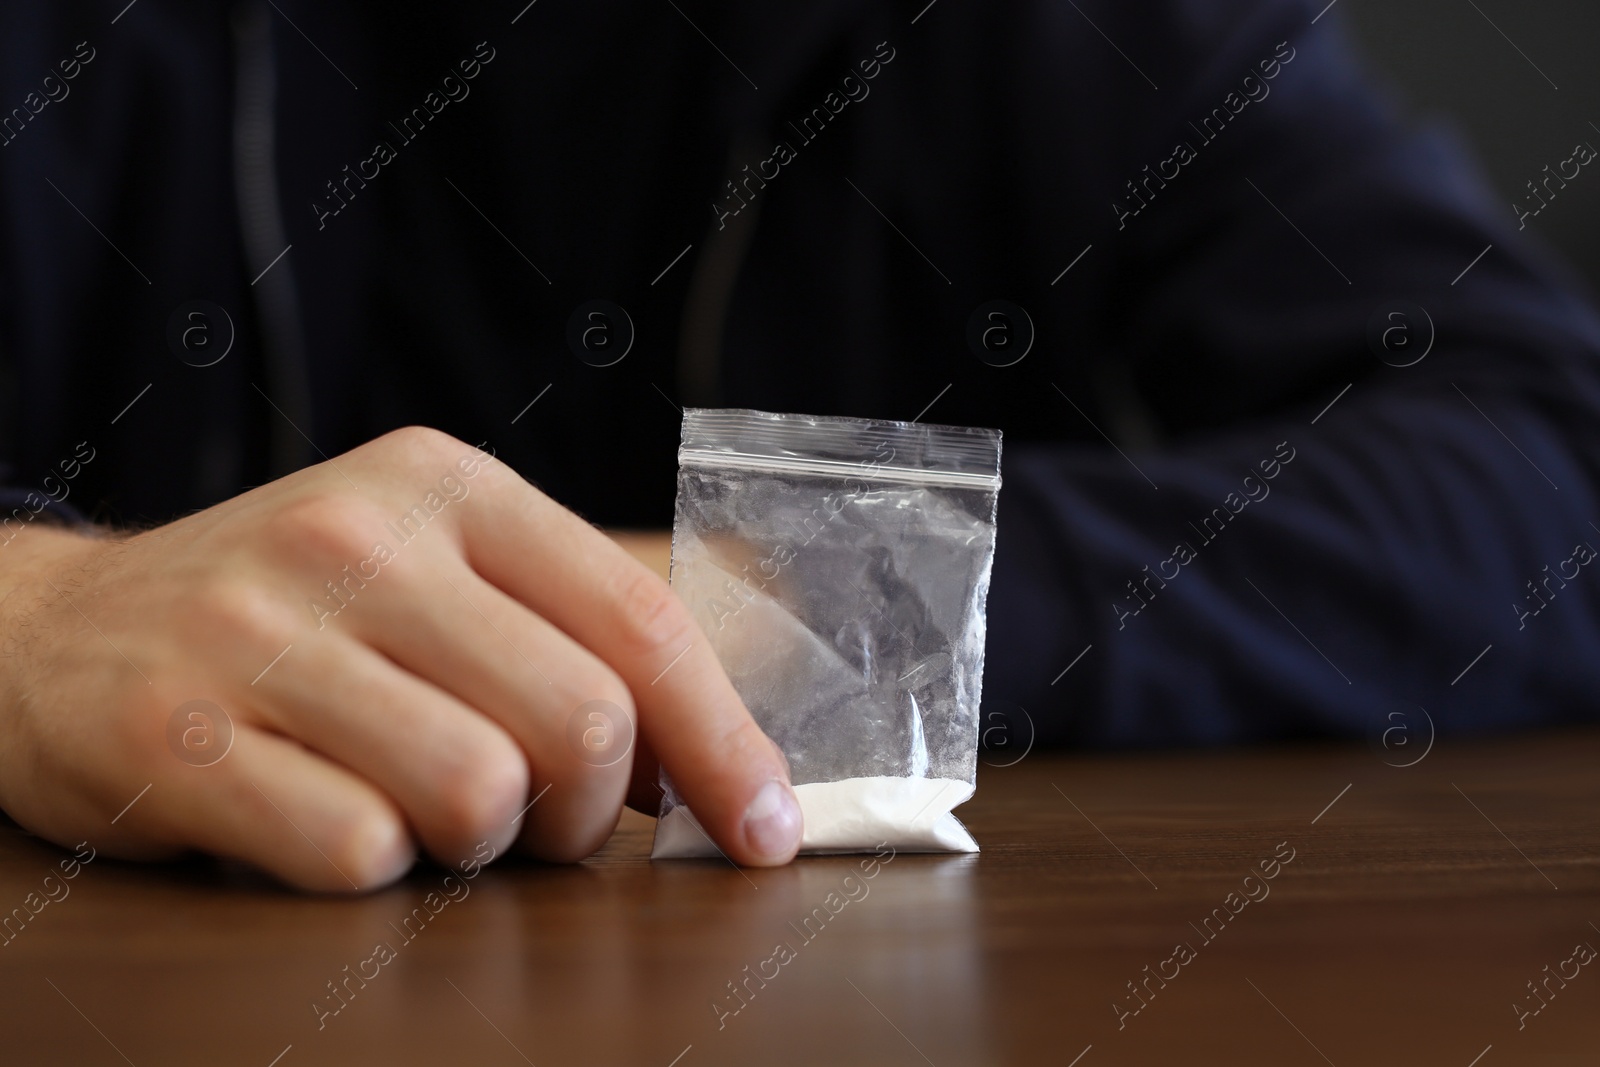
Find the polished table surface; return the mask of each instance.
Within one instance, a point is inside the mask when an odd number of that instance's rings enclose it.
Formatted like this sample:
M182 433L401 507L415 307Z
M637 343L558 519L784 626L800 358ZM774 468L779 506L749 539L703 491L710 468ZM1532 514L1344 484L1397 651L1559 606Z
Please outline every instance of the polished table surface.
M984 847L981 856L888 855L866 879L861 857L807 857L784 869L741 871L722 861L648 862L652 820L629 813L601 854L574 868L496 863L431 912L446 871L421 867L396 888L352 900L295 896L239 870L204 861L145 867L94 858L0 948L0 1062L7 1065L610 1064L692 1067L708 1063L937 1064L1397 1064L1459 1067L1600 1062L1600 966L1586 965L1600 934L1600 731L1435 746L1410 767L1422 747L1298 746L1236 752L1125 755L1032 753L1012 766L983 768L975 799L958 811ZM6 823L0 831L0 910L21 906L66 855ZM368 964L383 941L393 958Z

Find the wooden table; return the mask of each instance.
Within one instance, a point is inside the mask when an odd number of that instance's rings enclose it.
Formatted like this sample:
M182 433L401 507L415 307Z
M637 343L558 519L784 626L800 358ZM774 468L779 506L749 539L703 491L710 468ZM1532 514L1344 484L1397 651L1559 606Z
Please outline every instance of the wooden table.
M65 1065L550 1064L1065 1064L1508 1065L1600 1062L1600 967L1574 961L1576 944L1600 945L1600 731L1438 746L1414 767L1362 746L1126 756L1033 754L1010 768L984 768L975 800L959 811L985 848L975 857L894 856L865 879L859 857L808 858L782 870L740 871L723 862L648 863L651 820L629 814L604 852L581 866L494 865L405 939L399 929L446 872L420 868L399 887L356 900L303 898L209 861L140 868L98 857L0 949L0 1063ZM20 907L64 855L8 824L0 834L0 908ZM394 948L389 963L366 963L380 940ZM1536 1002L1526 983L1541 980L1549 991Z

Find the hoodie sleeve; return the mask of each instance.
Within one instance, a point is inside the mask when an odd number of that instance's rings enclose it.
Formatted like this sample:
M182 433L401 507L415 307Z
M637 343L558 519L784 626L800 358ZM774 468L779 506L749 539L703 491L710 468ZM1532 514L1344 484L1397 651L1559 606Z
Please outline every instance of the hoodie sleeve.
M0 550L10 544L37 522L53 526L88 530L90 525L76 508L64 502L70 493L70 478L53 474L46 478L43 488L16 487L4 484L15 480L9 467L0 462Z
M1398 724L1446 735L1594 719L1600 681L1600 509L1595 498L1600 464L1600 323L1571 280L1529 237L1562 206L1535 220L1540 201L1493 203L1462 149L1445 133L1404 125L1359 70L1332 14L1313 21L1321 3L1166 4L1160 17L1095 13L1108 39L1137 41L1162 84L1131 111L1101 240L1112 266L1101 313L1126 385L1125 418L1098 427L1116 445L1009 448L991 607L989 667L1009 683L1043 740L1122 745L1241 741L1304 735L1384 734ZM1554 170L1569 175L1595 157L1580 122ZM1143 448L1127 426L1149 428Z

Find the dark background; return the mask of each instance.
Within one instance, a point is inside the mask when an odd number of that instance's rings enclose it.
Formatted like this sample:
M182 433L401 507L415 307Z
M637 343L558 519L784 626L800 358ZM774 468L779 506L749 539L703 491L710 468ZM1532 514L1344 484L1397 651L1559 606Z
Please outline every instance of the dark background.
M1527 181L1543 177L1542 168L1568 158L1575 144L1586 141L1600 149L1600 2L1593 0L1407 0L1401 4L1368 0L1338 0L1328 16L1340 15L1363 47L1375 74L1394 87L1413 118L1445 123L1472 144L1513 222L1512 202L1524 202ZM1600 167L1586 167L1539 216L1528 220L1526 229L1556 248L1586 276L1591 297L1600 292Z

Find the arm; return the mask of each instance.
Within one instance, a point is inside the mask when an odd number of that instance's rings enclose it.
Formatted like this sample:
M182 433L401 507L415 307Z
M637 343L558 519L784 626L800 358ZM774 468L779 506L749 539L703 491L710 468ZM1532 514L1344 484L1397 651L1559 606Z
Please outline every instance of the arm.
M665 581L487 454L434 431L409 428L149 532L88 537L37 523L0 552L0 807L24 826L63 845L88 840L103 853L143 859L194 849L248 861L299 887L343 892L376 888L402 875L419 848L448 864L479 862L514 844L548 861L576 861L608 838L625 798L654 811L657 756L730 858L752 864L785 862L798 847L800 824L781 755L756 726ZM588 710L599 701L609 730L638 737L614 755L584 748Z
M1596 373L1600 326L1569 280L1526 240L1511 209L1490 202L1458 149L1442 136L1405 130L1361 79L1331 16L1312 26L1313 6L1254 2L1221 10L1204 26L1178 4L1163 13L1174 35L1148 49L1172 62L1159 95L1179 107L1136 106L1120 168L1132 177L1186 139L1199 153L1137 216L1110 216L1105 274L1078 280L1103 285L1104 331L1160 446L1123 457L1108 448L1033 447L1008 455L990 641L991 667L1007 681L1047 738L1118 744L1218 741L1364 731L1394 710L1425 706L1442 733L1559 723L1591 714L1600 674L1600 569L1578 563L1599 540L1600 388ZM1422 305L1438 330L1431 353L1410 367L1386 366L1367 345L1368 321L1396 298ZM1188 127L1283 46L1295 53L1212 144ZM1094 646L1064 677L1057 674L1088 645Z

